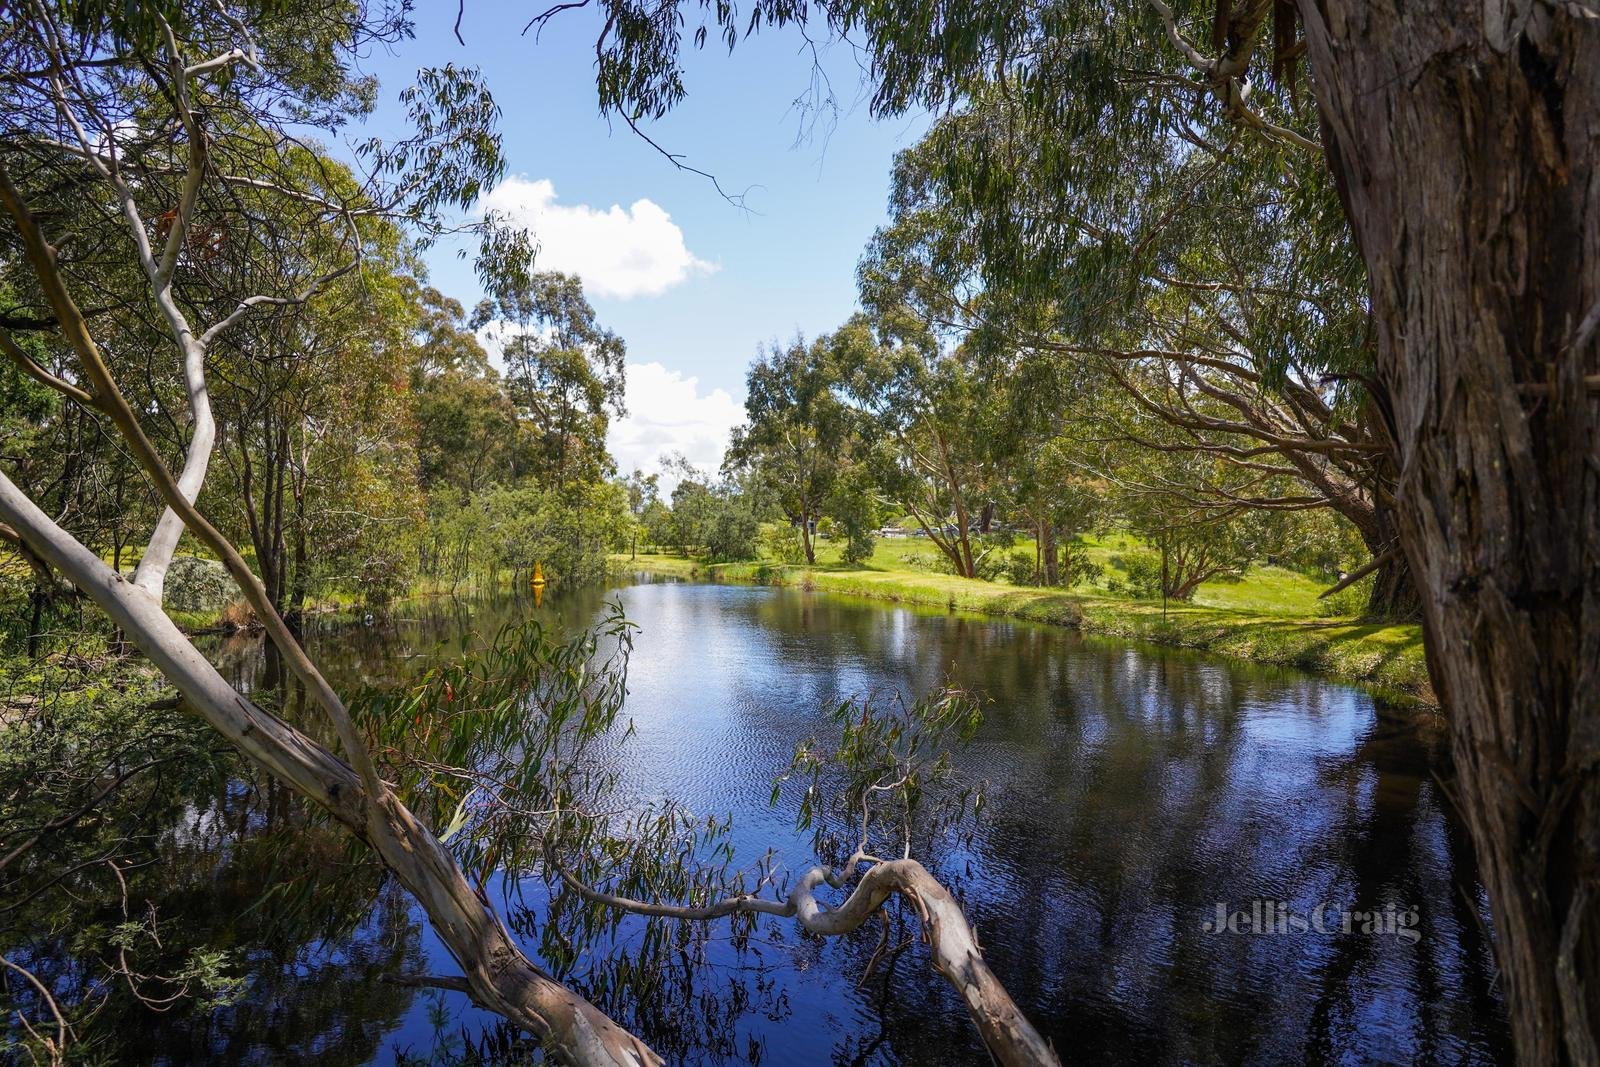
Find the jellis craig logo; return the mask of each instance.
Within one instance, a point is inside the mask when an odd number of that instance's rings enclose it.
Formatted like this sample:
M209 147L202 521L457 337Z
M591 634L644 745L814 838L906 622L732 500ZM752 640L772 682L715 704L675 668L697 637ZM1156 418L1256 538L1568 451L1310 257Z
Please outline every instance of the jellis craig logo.
M1389 903L1378 909L1367 910L1342 908L1328 903L1321 904L1307 912L1298 911L1286 902L1256 899L1248 907L1234 908L1224 902L1216 902L1213 914L1201 921L1204 932L1272 936L1310 933L1379 936L1393 936L1412 945L1420 940L1419 911L1413 906Z

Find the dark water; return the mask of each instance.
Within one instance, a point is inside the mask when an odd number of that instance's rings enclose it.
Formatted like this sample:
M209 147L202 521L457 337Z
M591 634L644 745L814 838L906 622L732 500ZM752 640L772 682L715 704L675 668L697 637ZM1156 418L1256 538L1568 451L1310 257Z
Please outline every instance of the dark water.
M987 716L963 768L990 780L990 815L960 854L925 858L958 884L993 969L1068 1063L1493 1062L1507 1058L1507 1037L1484 930L1482 894L1464 836L1435 775L1448 775L1432 717L1387 706L1363 691L1298 675L1016 623L889 607L791 590L656 582L612 591L641 629L632 662L628 710L637 731L621 749L626 789L640 797L673 797L699 813L733 813L737 845L746 856L776 846L789 870L804 871L815 859L789 808L768 806L772 782L828 703L881 686L924 692L947 678L988 697ZM246 1001L212 1016L173 1018L132 1041L136 1058L165 1047L167 1061L382 1063L479 1038L489 1021L457 998L396 989L379 979L398 970L450 972L450 961L392 888L383 890L336 840L292 861L339 888L325 936L311 925L261 955ZM862 982L878 933L820 943L781 920L763 919L751 953L716 947L700 980L708 1010L684 1028L702 1038L677 1047L689 1062L952 1064L988 1062L959 1003L912 944ZM468 628L489 632L521 608L440 603L406 609L407 621L317 634L312 648L340 685L401 680ZM1331 932L1208 933L1218 902L1247 910L1255 900L1278 901L1303 918L1324 904ZM209 904L235 906L283 868L252 869L242 830L207 877L215 898L192 894L197 922ZM1415 914L1408 932L1339 932L1339 913L1392 906ZM254 683L262 656L248 645L217 653L241 686ZM570 624L592 619L602 606L597 591L546 606Z

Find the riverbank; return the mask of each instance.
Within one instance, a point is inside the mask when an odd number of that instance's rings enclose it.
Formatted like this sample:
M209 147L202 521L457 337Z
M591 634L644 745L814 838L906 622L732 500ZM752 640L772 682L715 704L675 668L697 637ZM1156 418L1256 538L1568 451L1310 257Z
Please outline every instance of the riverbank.
M1369 685L1410 700L1432 705L1438 703L1427 676L1420 625L1364 622L1356 619L1312 617L1216 606L1131 600L1089 591L1045 589L960 578L953 575L883 568L806 567L763 562L711 564L675 556L640 554L636 559L624 554L611 557L614 569L685 579L790 586L986 615L1005 616L1070 627L1081 631L1203 651L1261 663L1290 666L1330 678Z

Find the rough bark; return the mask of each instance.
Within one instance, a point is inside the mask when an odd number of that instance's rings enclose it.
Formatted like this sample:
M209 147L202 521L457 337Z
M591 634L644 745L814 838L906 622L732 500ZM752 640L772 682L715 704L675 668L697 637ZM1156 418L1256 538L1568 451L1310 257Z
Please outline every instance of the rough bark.
M1594 1064L1600 1054L1600 777L1600 344L1600 17L1581 1L1470 6L1434 0L1406 4L1300 0L1329 160L1370 274L1379 383L1389 396L1399 471L1395 509L1400 538L1419 588L1433 684L1450 712L1461 801L1493 908L1499 960L1518 1058L1525 1064Z
M1366 612L1367 616L1377 619L1417 620L1421 612L1419 593L1404 553L1394 553L1387 556L1376 570ZM1374 508L1376 531L1374 536L1367 539L1368 548L1376 558L1397 543L1399 537L1391 509L1380 500Z

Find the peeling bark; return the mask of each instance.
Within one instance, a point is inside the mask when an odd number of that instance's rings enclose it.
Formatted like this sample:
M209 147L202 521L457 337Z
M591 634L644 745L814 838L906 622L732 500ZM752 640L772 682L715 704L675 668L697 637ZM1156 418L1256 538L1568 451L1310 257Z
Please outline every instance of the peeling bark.
M1395 496L1398 535L1418 584L1433 684L1449 711L1463 810L1489 892L1517 1056L1523 1064L1594 1064L1600 1051L1600 690L1600 395L1593 386L1600 358L1600 20L1591 4L1526 0L1469 6L1435 0L1404 4L1300 0L1329 160L1369 272L1378 345L1376 378L1390 400L1399 474Z

